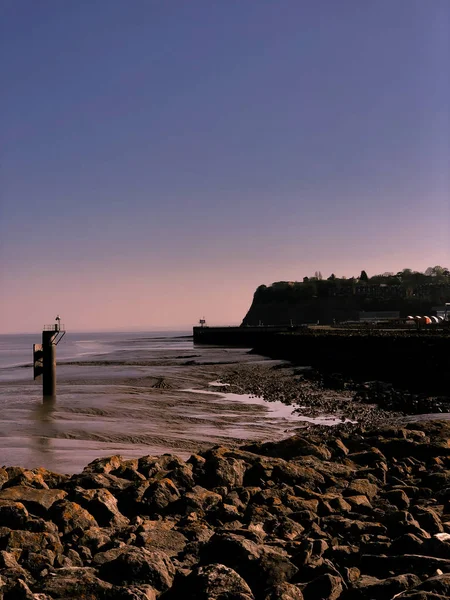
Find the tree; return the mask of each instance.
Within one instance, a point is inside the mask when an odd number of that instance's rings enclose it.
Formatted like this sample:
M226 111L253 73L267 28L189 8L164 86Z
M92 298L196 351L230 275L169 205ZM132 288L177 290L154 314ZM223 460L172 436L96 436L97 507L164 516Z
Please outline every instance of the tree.
M362 270L360 275L359 279L364 282L368 282L369 279L367 274L365 270Z
M334 273L332 273L329 278L326 279L329 281L335 281L336 277Z

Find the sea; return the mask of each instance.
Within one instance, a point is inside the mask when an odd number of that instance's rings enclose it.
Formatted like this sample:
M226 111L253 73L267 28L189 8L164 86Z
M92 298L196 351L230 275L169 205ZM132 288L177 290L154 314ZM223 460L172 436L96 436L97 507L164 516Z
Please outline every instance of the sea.
M44 467L57 472L76 473L97 457L119 454L125 457L136 457L151 454L174 453L186 459L194 452L218 443L267 439L286 435L299 424L292 408L277 402L268 404L262 398L233 394L217 388L215 364L257 361L258 357L249 358L248 349L200 348L193 346L192 331L146 331L138 332L66 333L57 347L57 397L42 399L42 382L33 380L32 353L33 344L41 342L39 334L0 335L0 466L18 465L28 468Z

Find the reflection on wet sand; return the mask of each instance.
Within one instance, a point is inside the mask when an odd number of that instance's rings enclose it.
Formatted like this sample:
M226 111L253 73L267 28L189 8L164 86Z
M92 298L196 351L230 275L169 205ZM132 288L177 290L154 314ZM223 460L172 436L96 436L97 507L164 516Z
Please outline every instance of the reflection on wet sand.
M56 404L56 396L44 396L43 401L36 406L32 412L32 418L33 424L31 437L32 445L36 453L36 458L42 462L42 464L51 463L52 459L48 456L52 450L52 438L57 438L58 428L54 416Z

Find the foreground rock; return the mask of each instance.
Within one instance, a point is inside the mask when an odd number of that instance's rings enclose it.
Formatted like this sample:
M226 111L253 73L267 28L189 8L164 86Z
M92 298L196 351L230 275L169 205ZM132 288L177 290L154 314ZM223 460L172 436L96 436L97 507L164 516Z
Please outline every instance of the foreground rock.
M325 431L314 426L282 442L252 444L239 448L215 447L186 461L172 455L125 460L118 456L95 460L80 475L62 476L40 469L30 471L17 467L2 469L0 496L0 596L7 600L107 599L170 600L175 598L225 600L339 600L440 599L450 597L450 423L434 421L373 428L349 425Z

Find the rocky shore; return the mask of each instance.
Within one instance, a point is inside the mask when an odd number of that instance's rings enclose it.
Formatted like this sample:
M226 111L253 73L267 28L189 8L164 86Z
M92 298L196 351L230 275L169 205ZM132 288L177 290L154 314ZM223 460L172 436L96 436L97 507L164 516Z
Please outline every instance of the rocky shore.
M450 597L450 424L442 420L372 428L359 425L330 427L325 434L317 427L306 428L295 436L279 442L250 444L235 449L218 446L184 460L174 455L150 456L126 460L116 456L94 460L79 475L61 475L42 469L4 468L0 470L0 590L4 600L96 599L129 600L173 599L270 600L333 600L388 599L436 600Z

